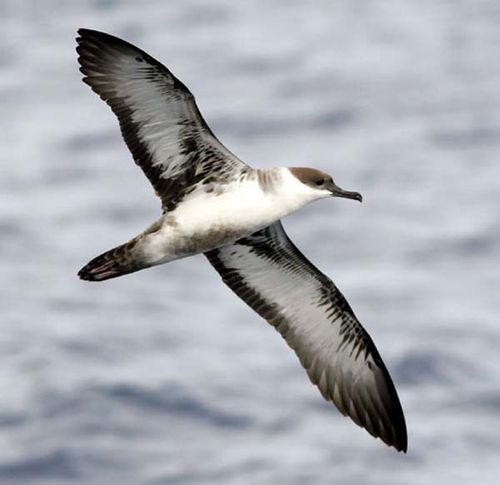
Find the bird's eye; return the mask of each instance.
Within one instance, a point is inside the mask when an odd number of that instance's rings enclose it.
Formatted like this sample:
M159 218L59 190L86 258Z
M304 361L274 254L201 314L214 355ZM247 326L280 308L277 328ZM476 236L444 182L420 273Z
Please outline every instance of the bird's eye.
M322 186L324 183L324 179L317 179L315 182L316 185L318 186Z

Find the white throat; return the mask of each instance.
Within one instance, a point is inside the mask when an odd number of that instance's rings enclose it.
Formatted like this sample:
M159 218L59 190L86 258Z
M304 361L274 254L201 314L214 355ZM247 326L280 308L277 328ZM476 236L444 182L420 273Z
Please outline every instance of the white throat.
M281 182L278 192L280 198L286 206L290 209L288 213L295 211L313 201L328 197L329 195L327 192L318 190L302 183L287 167L280 168Z

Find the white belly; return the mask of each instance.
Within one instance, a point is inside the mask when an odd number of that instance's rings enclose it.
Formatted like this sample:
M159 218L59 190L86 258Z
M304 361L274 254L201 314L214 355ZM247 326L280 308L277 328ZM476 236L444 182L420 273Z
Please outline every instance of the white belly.
M182 203L172 214L178 222L181 229L187 233L193 233L209 229L214 226L219 226L239 228L248 234L275 221L284 215L284 208L280 207L276 197L263 193L258 184L254 182L235 185L235 190L226 190L218 196L213 193L202 193Z
M153 232L147 235L144 248L150 261L158 264L199 253L233 243L237 240L269 225L305 204L301 201L290 200L272 192L263 192L258 183L252 180L234 185L234 190L226 190L218 195L216 191L196 193L180 203L175 210L164 215Z

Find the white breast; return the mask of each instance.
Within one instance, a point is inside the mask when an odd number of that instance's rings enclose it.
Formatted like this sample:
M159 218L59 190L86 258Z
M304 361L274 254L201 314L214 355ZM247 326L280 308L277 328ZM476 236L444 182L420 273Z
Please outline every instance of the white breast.
M273 204L271 198L263 193L256 181L252 180L233 184L218 195L216 191L208 193L201 192L182 202L172 214L176 218L180 229L187 233L209 229L214 226L240 227L253 232L254 228L268 224L268 222L280 217L279 205Z
M294 177L289 175L287 169L275 169L280 171L275 184L267 185L263 188L257 177L250 177L244 180L208 191L203 189L195 191L177 205L175 210L167 213L161 220L160 229L148 235L145 242L145 249L148 259L156 264L206 251L229 244L271 224L301 207L315 198L309 192L302 189L301 184Z
M289 169L276 169L284 172L283 174L279 173L273 188L264 190L256 177L247 179L241 182L236 182L230 186L226 186L221 193L199 191L181 203L172 214L176 219L181 229L187 233L195 232L209 229L214 226L237 228L248 234L269 225L301 207L312 200L310 193L301 191L301 184L296 182L293 177L287 175Z

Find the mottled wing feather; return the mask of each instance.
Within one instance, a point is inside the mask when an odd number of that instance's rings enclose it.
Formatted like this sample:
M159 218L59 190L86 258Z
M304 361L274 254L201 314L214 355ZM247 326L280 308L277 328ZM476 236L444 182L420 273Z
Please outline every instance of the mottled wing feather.
M209 174L216 176L226 176L236 168L245 165L219 142L202 117L197 107L193 96L184 84L180 81L164 66L149 55L131 44L108 34L80 28L77 49L81 72L85 75L83 79L111 108L118 118L123 137L136 162L142 169L161 198L165 209L172 210L181 199Z
M330 279L323 274L306 259L288 238L280 221L232 245L211 251L206 256L228 286L251 307L278 330L298 356L313 383L317 385L325 399L334 402L338 409L375 437L379 437L387 444L403 451L407 450L407 434L403 412L391 378L371 338L360 324L346 300Z

